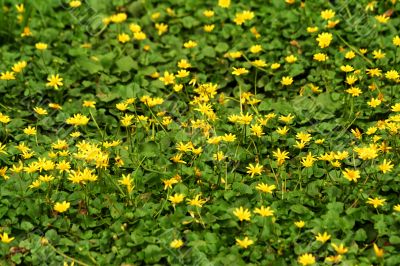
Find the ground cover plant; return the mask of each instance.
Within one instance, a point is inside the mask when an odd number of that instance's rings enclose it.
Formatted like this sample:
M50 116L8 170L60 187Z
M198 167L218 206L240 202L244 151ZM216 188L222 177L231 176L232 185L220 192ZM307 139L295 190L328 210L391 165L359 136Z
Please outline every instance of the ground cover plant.
M47 1L0 0L0 265L400 265L399 134L400 130L399 51L400 2L394 0L369 1L229 0L187 1L183 0Z

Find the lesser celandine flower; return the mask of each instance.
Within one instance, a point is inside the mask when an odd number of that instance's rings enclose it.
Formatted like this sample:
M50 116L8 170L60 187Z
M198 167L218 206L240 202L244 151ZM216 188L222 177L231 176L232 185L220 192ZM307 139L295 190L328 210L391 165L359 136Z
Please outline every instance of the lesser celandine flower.
M316 40L317 40L318 44L320 48L325 48L329 46L333 38L332 34L330 33L325 32L320 34L319 34Z
M247 249L250 245L254 244L254 241L250 239L246 236L244 239L240 239L236 238L236 244L241 247L245 249Z
M55 74L57 75L51 75L47 78L48 82L47 84L46 82L46 86L50 86L57 90L58 90L59 86L63 86L63 82L62 84L63 78L60 77L59 74Z
M399 47L400 45L400 38L397 34L397 36L393 37L392 41L393 45L394 45Z
M8 233L4 232L5 233L1 234L0 235L1 242L2 242L7 244L11 242L16 238L12 237L9 237Z
M374 208L378 208L379 206L383 206L386 200L387 199L376 197L374 198L368 198L367 203L371 205L373 205Z
M238 208L236 208L233 212L233 214L241 221L245 221L243 220L250 221L251 215L250 211L247 209L245 209L242 207Z
M183 201L185 197L185 195L184 194L176 193L173 195L168 197L168 200L174 205L175 205Z
M170 247L176 249L177 249L183 246L184 244L184 242L180 239L175 239L170 243Z
M260 216L265 217L273 216L274 214L274 210L272 210L269 206L267 207L262 206L259 208L255 208L253 212L260 215Z
M208 200L202 199L201 200L201 196L202 195L198 194L193 199L189 199L187 200L189 205L193 206L202 207L207 201Z
M41 50L46 50L48 46L46 43L38 42L40 43L36 43L35 45L36 49Z
M399 74L396 70L390 70L385 73L385 77L390 80L395 80L399 79L400 75Z
M305 222L301 220L300 221L294 222L295 226L299 228L303 228L305 226Z
M79 7L80 5L81 7L81 1L75 0L69 2L70 7L75 8Z
M197 42L190 40L184 43L184 48L189 48L187 49L193 48L197 46Z
M384 255L384 250L378 247L379 246L375 243L373 243L373 249L375 254L378 258L382 258Z
M381 15L376 15L375 18L379 23L385 24L389 21L390 17L385 15L385 14Z
M231 4L231 0L219 0L218 3L219 6L223 8L229 8L230 4Z
M353 170L346 168L345 171L342 172L344 176L344 177L350 181L352 181L357 182L357 181L360 177L360 171L358 170Z
M275 185L270 185L263 183L259 183L256 187L256 189L262 191L262 192L272 194L273 190L277 189Z
M284 76L283 78L282 76L281 83L282 85L287 86L291 85L293 82L293 78L289 76Z
M298 260L299 264L301 264L303 266L311 265L315 264L316 261L314 256L313 255L309 253L306 253L299 256Z
M251 175L251 177L252 177L257 174L257 175L261 175L261 174L263 170L263 166L258 164L254 165L250 163L248 167L247 165L246 169L248 169L247 173Z
M14 80L16 79L15 76L14 72L7 71L5 72L1 72L0 75L0 80Z
M66 211L70 208L70 203L65 201L61 202L56 202L54 206L54 210L60 213L62 213Z
M156 22L155 27L158 31L158 35L160 36L166 32L168 31L168 25L163 23L157 23Z
M343 243L340 243L340 245L336 245L335 243L331 243L331 245L336 252L340 255L342 255L348 252L348 248L343 245Z
M130 39L129 35L124 33L122 33L118 35L118 41L121 43L125 43L129 41Z
M331 234L330 236L327 232L322 233L324 234L319 233L315 236L316 240L322 243L324 243L330 239L331 238Z

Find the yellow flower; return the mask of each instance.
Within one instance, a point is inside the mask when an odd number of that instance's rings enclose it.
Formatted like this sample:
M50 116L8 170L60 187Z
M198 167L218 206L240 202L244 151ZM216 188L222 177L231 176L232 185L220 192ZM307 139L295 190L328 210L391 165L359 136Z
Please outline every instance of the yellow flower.
M134 187L133 183L132 185L133 180L131 178L130 174L126 175L122 174L122 178L118 181L119 183L126 186L128 193L131 193Z
M67 124L70 124L76 126L82 125L86 125L89 121L90 119L84 115L80 114L76 114L72 117L69 117L66 121Z
M272 216L274 215L274 211L269 207L265 208L264 206L261 206L261 208L255 208L254 213L261 215L263 217L267 217Z
M190 73L191 72L184 69L183 70L179 70L177 73L176 77L181 78L183 78L189 76Z
M172 185L178 183L178 180L177 180L173 177L169 179L166 179L162 180L164 184L164 190L166 190L168 188L172 189Z
M260 175L261 175L261 174L263 170L263 166L259 165L258 163L255 165L254 165L250 163L249 166L246 167L246 169L248 169L247 173L251 175L252 178L255 174Z
M14 72L11 72L7 71L5 72L1 72L0 75L0 80L15 80L15 77Z
M303 228L305 226L305 222L301 220L300 221L294 222L295 226L299 228Z
M63 79L59 77L59 74L55 74L57 75L52 75L47 78L48 82L47 84L46 82L46 86L51 86L57 90L58 90L59 86L62 86L63 85L62 81Z
M46 110L43 108L39 107L35 107L34 110L37 114L41 115L45 115L48 114L47 110Z
M271 64L271 69L276 70L274 69L278 69L281 65L278 63L275 63Z
M258 67L263 67L267 66L266 62L264 60L260 59L259 60L255 60L251 63L255 66Z
M27 66L27 62L25 61L22 61L18 62L15 64L14 65L12 68L12 69L15 73L19 73L20 72Z
M342 255L334 255L336 256L331 255L331 256L326 257L326 259L324 259L328 262L333 263L339 263L341 261L342 257Z
M393 207L394 211L399 212L400 212L400 204L398 204Z
M254 242L253 240L252 240L247 237L246 236L243 240L236 238L236 244L241 247L246 249L249 246L255 243Z
M172 204L175 205L183 201L185 197L185 195L184 194L176 193L172 196L169 196L168 200L171 201Z
M81 1L75 0L70 2L69 3L70 7L75 8L79 7L80 5L81 7Z
M380 59L384 58L386 54L384 53L379 49L380 50L374 50L372 54L373 54L373 58L376 59Z
M178 63L178 67L180 68L187 69L185 68L190 68L191 66L191 64L185 59L181 59Z
M361 178L360 177L360 171L358 170L351 170L346 168L345 171L342 172L345 178L349 180L350 181L358 182L357 181L357 179Z
M134 39L136 40L140 40L138 41L146 39L147 37L145 33L141 31L137 32L134 32Z
M375 19L380 23L385 24L389 21L390 17L385 15L384 13L383 15L379 15L375 16Z
M383 74L381 74L381 70L379 68L376 68L372 69L367 69L366 71L369 76L374 77L379 77Z
M380 105L381 104L381 100L380 100L376 98L371 98L371 100L367 102L368 105L374 108Z
M293 63L297 61L297 57L293 55L288 55L290 56L285 57L285 61L289 63Z
M82 106L84 107L95 108L95 106L96 102L94 101L90 101L84 100Z
M285 161L285 160L289 158L288 155L289 153L285 151L281 151L279 147L277 150L273 152L273 155L277 160L278 165L282 165Z
M15 238L13 237L10 238L8 235L9 234L5 232L2 234L0 234L0 238L2 242L7 244L8 243L12 242Z
M331 234L330 236L327 232L322 233L324 234L319 233L317 234L316 239L318 241L322 243L324 243L330 239L331 238Z
M9 116L1 113L0 111L0 123L6 124L10 122L11 120Z
M353 75L350 75L346 77L346 81L345 82L350 85L353 85L358 79L357 77Z
M350 72L354 70L354 68L350 65L344 65L339 68L342 70L342 71L348 73L346 72Z
M330 33L325 32L320 34L319 34L316 40L317 40L318 44L320 48L325 48L329 46L333 38L332 34Z
M384 173L389 172L391 172L393 167L395 166L391 163L390 159L388 162L385 158L384 160L378 167L380 171Z
M328 20L334 17L335 16L335 12L333 10L329 9L321 11L321 16L324 20Z
M318 27L314 26L316 27L307 27L307 32L312 33L317 32L318 31Z
M36 135L37 132L35 127L28 126L28 127L23 130L25 134L30 135Z
M272 194L273 190L277 189L275 185L270 185L263 183L259 183L256 187L256 189L266 193L268 193Z
M397 71L395 70L390 70L385 73L385 77L390 80L395 80L399 79L400 76L399 75Z
M223 8L229 8L230 4L231 4L231 0L219 0L218 3L219 6Z
M197 46L197 42L190 40L184 43L184 47L189 49L192 48L196 47Z
M308 168L313 166L314 162L316 161L315 157L311 154L311 151L307 156L302 158L301 163L304 167Z
M238 76L239 76L243 74L247 74L249 71L247 69L243 68L237 68L233 67L233 69L232 74Z
M212 10L205 10L203 13L204 16L208 18L215 16L214 15L214 11Z
M175 75L172 73L167 72L169 71L165 71L164 74L164 76L159 78L160 80L164 82L164 85L174 84L175 82Z
M374 198L368 198L368 199L367 203L374 206L374 208L376 208L380 206L383 206L386 200L387 199L376 197Z
M309 253L306 253L302 255L298 258L298 262L302 265L304 266L309 265L315 264L316 261L314 256L313 255Z
M210 24L208 25L204 25L203 29L204 29L205 32L209 32L214 31L212 30L216 27L215 26L214 24Z
M348 89L345 91L354 97L356 97L360 95L361 93L362 95L362 90L357 87L352 87Z
M289 76L284 76L283 78L282 76L281 83L282 85L287 86L292 84L293 82L293 78Z
M393 45L398 46L400 46L400 38L397 34L397 36L393 37L392 41L393 43Z
M54 210L60 213L67 211L70 207L70 203L65 201L61 202L56 202L54 206Z
M196 198L190 199L188 200L188 204L192 206L202 207L205 202L206 204L207 200L204 200L200 198L201 195L199 194L194 197Z
M46 50L48 46L47 44L40 42L35 44L35 48L39 50Z
M336 244L332 243L331 244L331 245L336 252L341 255L345 254L346 252L347 254L348 249L349 248L347 248L341 243L338 247Z
M356 56L354 52L352 51L348 51L347 53L346 51L345 58L348 59L352 59Z
M158 31L158 35L160 36L166 32L168 31L168 25L163 23L157 23L156 22L155 27Z
M18 13L24 13L25 11L24 4L16 4L15 7L16 8Z
M322 62L327 60L329 58L326 54L322 53L316 53L318 54L314 54L313 57L314 60Z
M130 36L129 35L125 33L122 33L118 35L118 41L122 43L125 43L129 41L130 40Z
M260 45L254 45L250 47L250 52L254 54L258 53L262 51L262 46Z
M249 210L247 209L245 209L242 207L238 208L236 208L233 212L233 213L240 221L247 220L245 221L250 221L251 214Z
M170 247L176 249L177 249L183 246L184 244L184 242L180 239L175 239L170 243Z
M380 248L375 244L377 243L373 243L373 247L375 255L379 258L383 257L384 255L384 250Z

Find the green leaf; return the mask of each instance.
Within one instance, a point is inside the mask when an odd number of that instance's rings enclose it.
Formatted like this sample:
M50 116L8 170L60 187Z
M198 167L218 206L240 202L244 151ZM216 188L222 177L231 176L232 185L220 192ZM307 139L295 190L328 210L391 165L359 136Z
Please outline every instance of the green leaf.
M82 58L77 60L76 59L76 63L79 68L92 74L98 73L99 71L103 70L103 67L98 63L88 58Z
M124 71L128 72L133 69L138 69L138 63L135 61L129 56L125 56L120 59L116 61L116 64L118 68L120 71Z
M156 263L162 258L162 250L159 246L151 244L144 249L144 259L147 264Z

